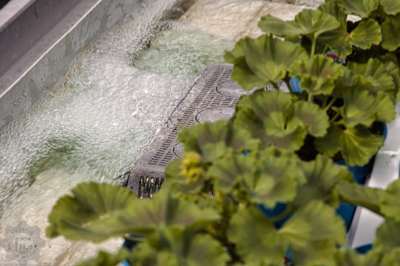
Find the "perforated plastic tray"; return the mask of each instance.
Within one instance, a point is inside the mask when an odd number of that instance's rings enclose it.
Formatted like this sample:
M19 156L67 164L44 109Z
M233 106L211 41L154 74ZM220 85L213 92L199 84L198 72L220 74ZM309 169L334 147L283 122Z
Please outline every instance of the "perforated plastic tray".
M153 193L159 190L165 178L164 173L166 167L170 161L182 155L182 147L177 140L177 135L182 128L188 127L197 123L213 121L231 117L234 112L234 108L238 100L244 91L231 80L232 67L229 65L211 65L198 77L186 96L180 102L170 116L165 126L156 137L145 154L140 158L132 169L123 175L123 179L126 185L140 197L151 197Z

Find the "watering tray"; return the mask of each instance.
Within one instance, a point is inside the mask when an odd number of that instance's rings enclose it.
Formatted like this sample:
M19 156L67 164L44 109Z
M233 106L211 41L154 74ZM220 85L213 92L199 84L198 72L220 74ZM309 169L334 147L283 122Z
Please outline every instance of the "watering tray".
M159 190L165 178L164 173L166 167L171 160L178 158L182 155L182 147L177 140L177 135L182 128L188 127L194 124L204 122L210 122L230 117L234 114L234 109L239 97L246 92L231 80L232 65L212 65L207 67L203 73L197 78L194 84L172 113L164 127L160 132L144 154L137 162L133 169L123 175L122 179L127 187L134 191L140 198L151 197L152 194Z

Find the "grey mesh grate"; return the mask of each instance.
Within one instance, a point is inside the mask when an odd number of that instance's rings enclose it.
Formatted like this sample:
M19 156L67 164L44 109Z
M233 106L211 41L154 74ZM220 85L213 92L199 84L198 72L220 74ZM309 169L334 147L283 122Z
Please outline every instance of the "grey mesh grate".
M157 136L146 153L140 158L132 170L124 174L123 178L126 180L126 185L141 197L151 197L152 194L159 190L164 180L164 174L165 168L171 160L179 156L182 152L182 148L177 141L177 136L181 128L188 127L199 122L207 121L208 117L219 118L226 118L233 114L235 105L243 92L231 79L232 66L228 65L211 65L200 76L190 90L188 94L180 103L170 117L166 125ZM211 113L207 116L207 112Z

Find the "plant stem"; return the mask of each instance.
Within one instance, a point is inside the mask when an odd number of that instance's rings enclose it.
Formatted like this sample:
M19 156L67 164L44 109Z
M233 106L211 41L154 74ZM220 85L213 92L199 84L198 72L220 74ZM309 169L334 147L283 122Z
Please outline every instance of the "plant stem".
M329 103L328 105L324 107L324 111L326 111L330 109L332 107L336 100L335 96Z
M382 190L374 188L367 187L352 183L348 182L340 182L337 186L340 199L345 202L356 206L360 206L368 209L382 216L383 216L380 210L380 198Z
M314 56L316 48L316 42L317 38L314 36L312 44L311 55L312 56Z
M308 97L307 101L309 102L313 102L313 95L310 93L308 93Z

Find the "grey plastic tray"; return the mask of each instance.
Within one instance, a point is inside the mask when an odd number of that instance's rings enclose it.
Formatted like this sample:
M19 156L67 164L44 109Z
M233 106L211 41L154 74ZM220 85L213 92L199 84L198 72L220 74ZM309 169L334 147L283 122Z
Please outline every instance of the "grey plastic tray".
M138 161L133 169L124 174L123 179L126 185L135 192L140 197L151 197L153 193L159 190L165 178L164 173L165 169L169 162L175 158L180 157L182 153L182 147L177 140L177 135L181 129L197 123L212 121L231 117L234 112L234 108L241 95L246 92L242 89L231 80L232 67L229 65L211 65L197 78L195 83L170 116L165 126L156 137L154 142L150 146L148 150Z

